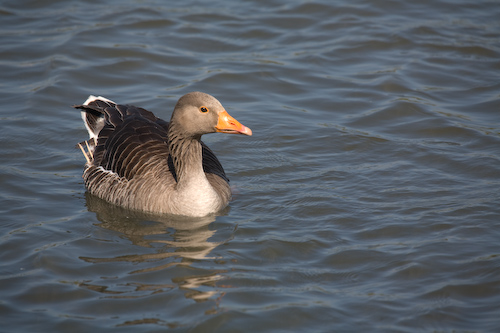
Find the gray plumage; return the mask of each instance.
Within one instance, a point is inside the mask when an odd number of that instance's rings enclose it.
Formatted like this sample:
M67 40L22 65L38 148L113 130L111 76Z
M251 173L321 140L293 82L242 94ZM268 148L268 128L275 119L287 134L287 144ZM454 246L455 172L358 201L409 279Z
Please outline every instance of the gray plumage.
M193 92L180 98L174 109L170 122L164 121L145 109L129 105L120 105L104 98L91 96L84 104L74 106L82 111L82 117L90 136L87 144L88 152L83 151L88 160L82 177L89 192L112 203L128 208L152 212L196 216L202 216L217 212L227 206L231 198L231 192L228 179L221 164L215 155L201 140L201 135L215 132L238 133L251 135L251 130L238 123L232 118L240 127L235 130L232 122L228 128L218 128L222 114L227 114L218 100L208 94Z

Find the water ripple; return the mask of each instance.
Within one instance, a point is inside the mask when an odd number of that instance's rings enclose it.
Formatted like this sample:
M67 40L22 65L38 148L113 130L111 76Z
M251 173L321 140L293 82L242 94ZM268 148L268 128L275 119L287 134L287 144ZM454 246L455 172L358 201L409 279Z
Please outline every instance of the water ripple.
M495 331L499 325L495 305L499 303L498 191L500 175L499 162L499 7L492 1L357 2L300 1L257 1L166 4L156 1L89 2L29 1L0 4L2 47L0 51L2 114L0 181L0 207L3 222L0 231L0 292L6 330L40 331L142 330L211 331ZM167 119L179 96L194 89L214 94L235 117L255 131L250 139L219 135L203 137L224 165L236 194L229 208L218 216L197 220L161 217L122 210L85 194L81 176L84 160L74 144L87 137L79 113L71 108L92 93L144 107Z

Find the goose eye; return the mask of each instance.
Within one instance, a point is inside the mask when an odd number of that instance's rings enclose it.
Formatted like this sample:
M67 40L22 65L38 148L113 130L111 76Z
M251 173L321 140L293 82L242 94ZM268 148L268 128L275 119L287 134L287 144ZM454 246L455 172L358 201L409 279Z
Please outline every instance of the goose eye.
M200 112L205 113L209 112L209 109L207 107L203 106L202 106L199 108Z

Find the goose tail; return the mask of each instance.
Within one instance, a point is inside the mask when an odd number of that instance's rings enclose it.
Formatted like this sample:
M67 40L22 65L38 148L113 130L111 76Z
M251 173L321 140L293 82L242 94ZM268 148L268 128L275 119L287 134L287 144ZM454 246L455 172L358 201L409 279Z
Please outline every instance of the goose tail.
M78 143L77 145L81 150L87 161L87 163L91 163L93 159L93 154L97 141L99 133L105 125L105 113L104 109L108 107L113 107L117 104L106 98L99 96L90 95L82 105L74 105L73 107L81 110L81 116L84 122L86 128L89 134L89 140Z
M81 116L83 120L89 134L90 139L97 140L98 135L100 131L104 126L105 121L104 116L104 109L108 107L113 107L117 104L108 99L101 96L95 97L97 96L90 95L85 102L81 105L74 105L75 108L81 109Z

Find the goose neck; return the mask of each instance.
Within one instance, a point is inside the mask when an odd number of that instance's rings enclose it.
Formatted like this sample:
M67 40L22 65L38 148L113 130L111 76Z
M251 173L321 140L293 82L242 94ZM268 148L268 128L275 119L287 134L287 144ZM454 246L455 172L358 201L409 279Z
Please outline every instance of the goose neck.
M200 177L206 181L206 177L203 170L202 159L202 147L199 138L193 137L186 137L175 133L169 134L169 143L170 155L171 155L177 178L178 187L182 187L183 184L187 184L191 181L200 181Z

